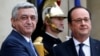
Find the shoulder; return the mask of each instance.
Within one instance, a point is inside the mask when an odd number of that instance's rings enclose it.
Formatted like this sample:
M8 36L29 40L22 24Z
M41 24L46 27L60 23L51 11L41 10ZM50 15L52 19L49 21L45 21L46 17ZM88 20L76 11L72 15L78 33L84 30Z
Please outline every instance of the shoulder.
M91 38L90 39L90 44L99 45L100 47L100 40L95 39Z
M90 38L90 41L96 43L100 43L100 40L94 39L95 38Z
M69 56L70 56L69 53L69 52L71 49L69 48L73 48L73 43L72 45L70 41L72 40L69 40L64 42L60 44L59 44L53 48L54 55L57 56L66 56L66 54Z
M69 40L57 45L58 46L53 47L56 49L57 47L57 49L61 48L65 48L73 45L73 40L71 39Z
M25 41L23 37L18 33L14 31L12 31L7 37L2 44L2 45L7 46L15 46L22 45L23 39Z

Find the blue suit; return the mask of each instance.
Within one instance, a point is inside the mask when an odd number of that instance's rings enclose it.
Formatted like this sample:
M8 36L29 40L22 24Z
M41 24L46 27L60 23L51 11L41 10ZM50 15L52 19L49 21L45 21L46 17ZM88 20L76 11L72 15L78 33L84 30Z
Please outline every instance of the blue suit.
M34 53L29 44L24 38L23 36L22 36L17 32L13 30L9 35L5 41L3 43L0 51L0 55L3 56L35 56Z
M54 52L54 56L78 56L76 51L73 39L71 37L71 39L61 44L60 44L57 46L53 48ZM100 56L100 41L90 38L90 48L91 56Z

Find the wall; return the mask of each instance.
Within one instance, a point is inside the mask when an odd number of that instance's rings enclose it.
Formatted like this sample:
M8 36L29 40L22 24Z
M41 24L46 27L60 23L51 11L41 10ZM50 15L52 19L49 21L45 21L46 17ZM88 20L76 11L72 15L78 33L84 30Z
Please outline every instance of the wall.
M16 3L23 1L27 1L25 0L0 0L0 48L2 43L6 37L10 32L12 28L11 29L11 25L10 21L12 8L13 8L15 4L18 4Z
M87 6L90 11L92 15L92 31L91 35L95 38L100 40L99 36L100 38L100 25L99 27L100 21L100 6L99 6L100 4L100 0L94 1L96 0L87 0Z

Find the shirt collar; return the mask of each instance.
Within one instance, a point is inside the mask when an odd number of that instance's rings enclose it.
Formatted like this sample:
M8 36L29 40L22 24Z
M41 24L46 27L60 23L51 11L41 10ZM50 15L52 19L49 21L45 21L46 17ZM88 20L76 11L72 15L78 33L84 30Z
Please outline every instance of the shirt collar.
M84 44L87 46L90 46L89 40L89 36L83 43ZM73 38L73 39L75 46L78 46L80 43L77 39Z
M31 38L27 37L23 35L22 35L28 43L29 41L30 43Z

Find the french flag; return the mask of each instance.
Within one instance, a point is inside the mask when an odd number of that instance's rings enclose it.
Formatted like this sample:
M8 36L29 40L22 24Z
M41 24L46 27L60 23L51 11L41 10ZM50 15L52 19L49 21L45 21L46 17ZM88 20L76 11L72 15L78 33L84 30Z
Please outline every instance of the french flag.
M75 7L81 6L81 4L80 0L74 0L74 3Z

